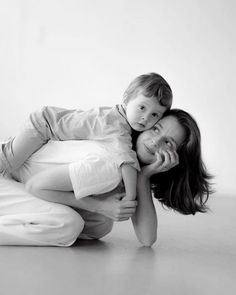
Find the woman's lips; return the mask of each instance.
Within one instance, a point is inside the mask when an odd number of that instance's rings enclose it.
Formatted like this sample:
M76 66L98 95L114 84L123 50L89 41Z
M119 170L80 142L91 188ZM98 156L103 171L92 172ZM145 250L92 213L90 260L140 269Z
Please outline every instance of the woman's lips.
M150 153L150 154L155 155L155 152L154 152L144 144L145 149Z

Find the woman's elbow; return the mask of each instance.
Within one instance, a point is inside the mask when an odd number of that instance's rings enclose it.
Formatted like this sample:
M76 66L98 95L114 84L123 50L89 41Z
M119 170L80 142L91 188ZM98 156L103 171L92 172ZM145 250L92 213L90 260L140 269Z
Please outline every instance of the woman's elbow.
M139 242L144 246L147 247L152 247L152 245L156 242L157 238L157 235L152 235L154 236L146 237L138 237Z

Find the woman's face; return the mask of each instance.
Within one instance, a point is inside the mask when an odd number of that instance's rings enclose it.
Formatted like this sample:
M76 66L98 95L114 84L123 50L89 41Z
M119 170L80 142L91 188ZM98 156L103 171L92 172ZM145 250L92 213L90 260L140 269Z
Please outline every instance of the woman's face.
M160 154L167 150L176 151L178 147L182 144L185 138L185 130L180 124L175 117L170 115L161 119L152 129L147 130L140 134L137 140L136 145L136 152L140 161L144 164L150 164L156 161L156 157L155 153L157 152Z

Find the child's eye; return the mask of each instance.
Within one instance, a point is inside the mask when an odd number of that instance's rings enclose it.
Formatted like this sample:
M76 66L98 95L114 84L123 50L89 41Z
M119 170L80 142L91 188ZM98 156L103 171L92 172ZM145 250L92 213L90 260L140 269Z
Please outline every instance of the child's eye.
M145 108L146 107L142 105L140 106L139 107L140 110L144 110Z
M153 117L155 118L159 116L158 115L157 113L153 113L152 116Z

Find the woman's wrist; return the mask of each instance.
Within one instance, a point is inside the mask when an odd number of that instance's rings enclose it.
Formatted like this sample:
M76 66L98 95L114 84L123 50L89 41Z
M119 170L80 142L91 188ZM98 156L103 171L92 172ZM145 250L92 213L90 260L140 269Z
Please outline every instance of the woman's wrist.
M139 176L140 176L144 179L149 180L150 178L153 174L151 170L148 166L143 166L139 174Z

